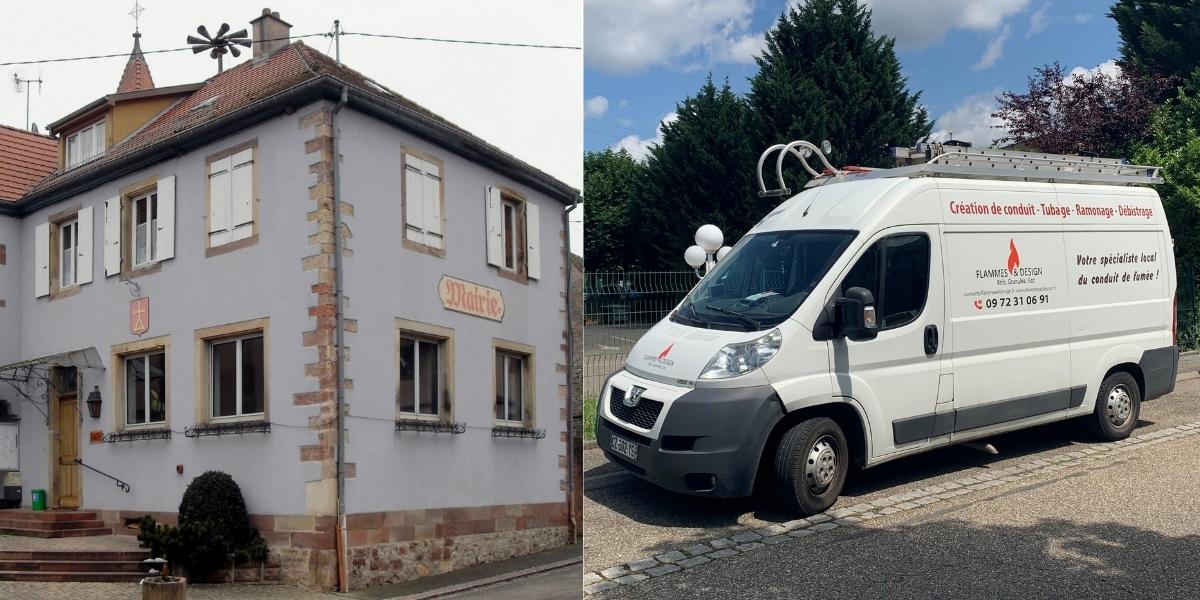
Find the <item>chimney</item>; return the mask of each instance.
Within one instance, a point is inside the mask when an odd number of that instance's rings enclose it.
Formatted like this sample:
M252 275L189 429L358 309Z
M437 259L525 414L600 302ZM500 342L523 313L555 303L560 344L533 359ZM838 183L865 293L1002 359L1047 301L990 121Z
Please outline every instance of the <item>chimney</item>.
M290 42L290 33L291 25L280 18L279 12L272 12L270 8L263 8L261 16L251 21L253 44L253 59L256 60L269 55L278 49L287 46Z

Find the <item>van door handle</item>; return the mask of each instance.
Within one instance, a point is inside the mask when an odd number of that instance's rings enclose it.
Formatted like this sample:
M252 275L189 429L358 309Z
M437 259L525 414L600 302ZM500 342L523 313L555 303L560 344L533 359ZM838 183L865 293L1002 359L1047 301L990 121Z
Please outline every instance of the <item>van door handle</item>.
M925 327L924 332L924 347L926 355L932 356L937 353L939 343L938 334L938 330L936 325L930 324Z

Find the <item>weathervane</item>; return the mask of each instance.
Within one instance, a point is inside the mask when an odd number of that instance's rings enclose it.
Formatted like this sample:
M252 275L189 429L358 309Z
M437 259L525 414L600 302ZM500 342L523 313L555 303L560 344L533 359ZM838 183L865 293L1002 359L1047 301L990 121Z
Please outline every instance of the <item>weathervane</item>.
M251 42L245 29L228 34L230 27L228 23L223 23L215 36L210 36L206 27L202 25L197 28L197 32L201 37L187 36L187 42L192 45L192 50L195 55L207 50L211 51L210 56L218 60L218 72L223 72L223 56L227 53L231 53L235 58L240 56L240 50L235 46L251 47Z

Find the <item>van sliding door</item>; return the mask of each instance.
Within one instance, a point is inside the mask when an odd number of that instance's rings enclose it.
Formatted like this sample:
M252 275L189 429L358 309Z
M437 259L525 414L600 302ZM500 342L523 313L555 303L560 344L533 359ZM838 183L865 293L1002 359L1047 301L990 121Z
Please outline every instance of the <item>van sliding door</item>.
M1036 226L1023 224L1009 227L960 225L949 227L945 237L948 258L949 308L953 338L954 420L952 439L999 429L1022 420L1054 414L1059 416L1082 399L1083 390L1070 386L1069 322L1064 240L1060 223ZM1007 198L993 202L1004 207ZM1022 200L1032 202L1032 194Z

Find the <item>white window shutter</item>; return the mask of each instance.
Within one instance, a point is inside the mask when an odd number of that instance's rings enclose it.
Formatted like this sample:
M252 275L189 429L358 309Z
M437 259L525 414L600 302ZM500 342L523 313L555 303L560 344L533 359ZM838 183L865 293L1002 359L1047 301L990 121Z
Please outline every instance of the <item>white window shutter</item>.
M83 284L93 282L93 254L94 228L93 207L88 206L80 209L77 218L77 229L76 252L77 256L76 271L76 284Z
M156 254L152 259L159 261L173 258L175 246L175 197L176 187L175 176L172 175L158 180L156 192L158 205L157 220L157 231Z
M49 264L50 246L50 223L42 223L35 228L35 297L40 298L49 294L50 282Z
M231 185L231 227L234 231L233 239L241 239L249 237L253 232L253 149L248 149L233 155L231 163L232 174Z
M423 198L424 192L423 175L420 169L420 159L416 159L410 155L406 159L404 192L405 196L404 200L405 220L404 234L407 238L419 243L424 243L424 216L425 204Z
M104 230L104 268L106 277L117 275L121 272L121 197L116 197L105 201Z
M504 262L502 208L502 202L500 190L494 186L487 186L485 199L486 219L486 236L487 260L488 264L503 268Z
M530 279L541 279L540 230L539 207L528 200L525 204L527 253L526 257L527 265L527 274Z
M424 217L425 243L431 246L442 247L441 185L440 172L437 166L431 163L426 163L427 171L423 179L424 187L423 196L424 208L423 213Z
M210 238L210 246L217 246L228 242L231 217L231 186L230 159L226 158L211 163L209 181L209 203L208 227Z

